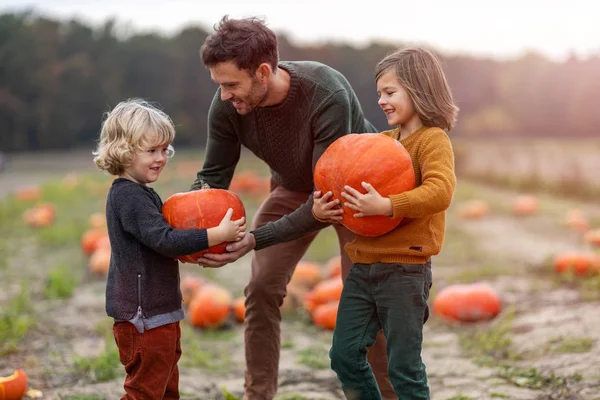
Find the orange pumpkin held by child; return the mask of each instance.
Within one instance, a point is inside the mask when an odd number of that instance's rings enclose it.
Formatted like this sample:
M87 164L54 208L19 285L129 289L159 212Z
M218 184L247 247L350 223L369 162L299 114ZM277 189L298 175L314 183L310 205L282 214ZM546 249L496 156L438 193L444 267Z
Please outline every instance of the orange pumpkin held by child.
M343 204L345 199L341 195L345 184L363 193L367 193L360 183L367 182L383 197L404 192L414 188L415 184L415 176L410 155L406 149L396 140L383 134L373 133L349 134L341 137L332 143L317 161L314 172L314 181L316 189L324 194L331 191L334 199L340 200ZM346 207L341 222L347 228L355 233L366 236L379 236L392 230L401 222L402 218L393 218L385 216L368 216L360 218L354 217L356 211Z
M167 222L176 229L191 229L210 228L217 227L229 208L233 209L232 221L245 217L245 208L240 198L233 192L221 189L202 189L193 191L174 194L165 201L163 205L162 212ZM208 252L220 254L225 252L225 247L230 242L223 242L208 249L194 254L178 257L181 262L197 263L197 258Z

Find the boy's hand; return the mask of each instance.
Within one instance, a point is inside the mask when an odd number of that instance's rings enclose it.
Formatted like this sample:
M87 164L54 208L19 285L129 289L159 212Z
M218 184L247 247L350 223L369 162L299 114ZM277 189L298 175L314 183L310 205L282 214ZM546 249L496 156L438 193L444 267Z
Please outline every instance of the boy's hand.
M348 185L344 186L344 192L340 193L347 200L343 205L358 212L353 215L357 217L380 215L391 217L393 214L393 210L391 200L383 197L368 183L362 181L361 185L368 193L363 194Z
M222 234L222 241L237 241L244 237L246 226L245 221L245 217L233 221L231 220L233 209L229 208L227 212L221 221L218 227Z
M339 207L340 201L337 199L330 201L329 200L334 194L330 191L323 196L320 191L315 191L313 195L313 199L314 199L312 211L317 218L321 220L326 220L341 221L342 219L343 209Z

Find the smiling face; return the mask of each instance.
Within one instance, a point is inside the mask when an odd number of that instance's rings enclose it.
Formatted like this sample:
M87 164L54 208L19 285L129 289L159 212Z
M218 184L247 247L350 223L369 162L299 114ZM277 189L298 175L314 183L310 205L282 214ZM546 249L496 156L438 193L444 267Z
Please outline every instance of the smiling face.
M221 86L221 99L224 101L230 101L235 108L238 114L245 115L249 113L255 108L261 105L267 97L267 85L254 76L250 76L247 70L239 69L233 60L219 63L209 68L212 80Z
M391 69L382 74L377 81L377 90L379 98L378 105L384 110L389 126L401 126L403 131L406 130L410 133L419 128L422 124L419 116L416 111L412 100L405 88L400 83L394 71Z
M157 144L155 141L154 144L146 145L142 145L142 149L137 149L133 157L131 164L121 176L127 179L129 179L140 184L146 184L155 182L158 178L163 169L166 164L169 152L169 143Z

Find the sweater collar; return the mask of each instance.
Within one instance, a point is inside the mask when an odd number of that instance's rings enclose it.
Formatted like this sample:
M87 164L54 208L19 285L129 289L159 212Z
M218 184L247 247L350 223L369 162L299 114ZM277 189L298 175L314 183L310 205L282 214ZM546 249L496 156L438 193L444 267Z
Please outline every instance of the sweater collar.
M290 86L287 95L285 99L282 103L272 106L264 107L259 107L255 110L265 109L266 110L284 110L290 107L295 104L295 100L297 95L299 83L299 79L295 68L292 63L288 62L280 62L278 66L288 72L290 76Z
M423 132L430 128L430 127L426 126L422 126L409 136L405 138L399 139L400 135L401 129L400 127L395 128L392 137L399 141L403 144L412 142L413 140Z

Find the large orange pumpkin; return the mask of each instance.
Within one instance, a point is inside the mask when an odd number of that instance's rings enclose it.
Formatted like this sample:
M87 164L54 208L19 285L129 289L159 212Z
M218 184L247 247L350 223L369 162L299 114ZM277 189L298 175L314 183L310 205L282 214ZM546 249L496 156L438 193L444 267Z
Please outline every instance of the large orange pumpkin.
M26 372L18 368L12 375L5 377L0 377L0 400L18 400L22 399L25 395L27 387L27 377Z
M491 319L495 317L501 310L501 301L496 291L491 287L487 285L479 283L461 284L451 285L441 290L434 299L433 306L434 312L442 317L451 320L465 322L473 322Z
M384 197L394 194L398 194L411 189L415 187L415 177L410 155L404 147L396 140L383 134L365 133L361 134L348 134L338 139L329 146L316 163L314 174L314 181L316 189L324 193L332 191L334 199L339 199L343 204L345 200L341 195L345 184L363 193L367 192L361 187L361 182L369 183ZM393 218L385 216L370 216L359 218L353 216L357 211L345 207L341 223L355 233L366 236L380 236L392 230L401 222L402 218Z
M189 229L210 228L217 227L229 208L233 209L232 221L245 216L245 209L241 200L234 192L221 189L203 189L187 192L177 193L168 198L163 205L162 212L167 222L176 229ZM196 263L198 258L207 252L220 254L225 252L225 247L230 242L224 242L194 254L178 257L179 260L183 262Z

